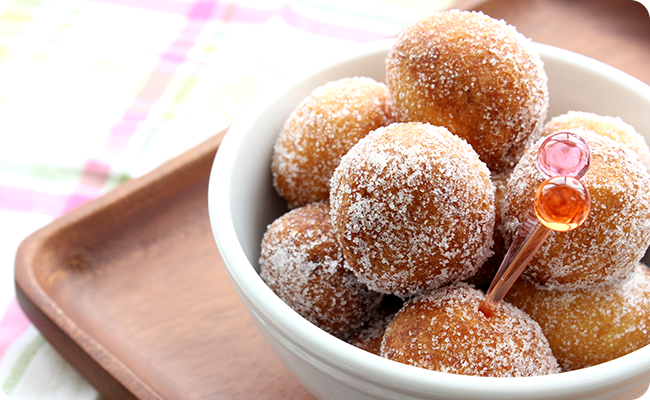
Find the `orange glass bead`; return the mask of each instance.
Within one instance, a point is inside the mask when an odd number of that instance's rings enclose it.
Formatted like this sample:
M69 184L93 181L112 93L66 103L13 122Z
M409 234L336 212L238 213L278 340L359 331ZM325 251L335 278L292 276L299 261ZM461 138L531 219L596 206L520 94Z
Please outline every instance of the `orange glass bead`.
M547 180L540 185L537 192L533 207L535 212L541 223L550 229L556 231L568 231L576 228L582 224L586 219L589 213L590 207L590 199L588 191L580 180L567 176L555 176Z

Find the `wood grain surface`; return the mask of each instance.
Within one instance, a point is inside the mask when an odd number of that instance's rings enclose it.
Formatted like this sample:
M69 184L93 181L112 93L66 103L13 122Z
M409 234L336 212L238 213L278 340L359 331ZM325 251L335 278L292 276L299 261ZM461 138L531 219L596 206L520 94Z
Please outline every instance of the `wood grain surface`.
M222 138L221 134L143 177L126 183L107 195L68 214L27 238L22 244L16 257L16 286L18 299L24 311L52 345L102 393L105 399L312 399L276 358L257 331L247 311L230 283L212 236L207 212L207 186L212 160ZM644 7L630 0L499 0L485 1L468 0L457 3L458 8L474 7L496 18L502 18L536 41L575 51L608 63L650 84L650 20Z
M17 295L21 306L43 334L107 399L308 399L312 398L287 371L262 339L230 282L212 236L207 209L207 187L211 165L222 136L218 136L142 178L127 183L100 199L79 208L31 236L20 247L16 263Z

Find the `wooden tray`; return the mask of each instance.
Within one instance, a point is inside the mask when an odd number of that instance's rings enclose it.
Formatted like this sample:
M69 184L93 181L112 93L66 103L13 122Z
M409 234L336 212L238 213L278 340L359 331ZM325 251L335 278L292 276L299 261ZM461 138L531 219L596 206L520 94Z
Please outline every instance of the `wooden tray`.
M308 399L312 398L286 370L264 342L229 281L212 236L207 212L207 186L212 160L222 138L221 134L143 177L126 183L107 195L68 214L30 236L22 243L16 258L16 291L20 305L34 324L61 354L101 392L105 399ZM632 1L518 0L495 0L491 1L460 1L458 7L479 9L492 16L505 19L534 40L573 50L608 63L650 83L650 20L643 6Z
M207 186L211 165L223 133L142 178L126 183L107 195L68 214L26 239L19 249L16 262L17 297L24 311L52 345L100 391L106 399L202 399L206 398L305 399L311 398L275 357L260 336L230 283L213 239L207 212Z

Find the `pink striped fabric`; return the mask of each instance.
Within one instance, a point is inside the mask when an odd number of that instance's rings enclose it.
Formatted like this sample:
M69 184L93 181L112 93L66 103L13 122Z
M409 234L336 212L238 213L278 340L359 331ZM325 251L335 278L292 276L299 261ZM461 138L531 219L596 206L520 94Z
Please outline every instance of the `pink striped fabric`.
M101 153L94 158L87 161L82 171L79 188L71 196L63 211L68 212L80 205L87 197L83 196L84 186L88 186L88 176L92 176L92 186L103 187L111 171L110 160L117 156L127 145L130 139L142 122L146 120L151 108L166 89L171 81L176 71L184 62L197 35L200 34L206 21L210 18L216 7L216 2L197 1L187 10L185 26L180 33L177 39L170 43L167 49L159 55L159 62L142 86L132 104L128 106L121 118L112 128L107 142L104 146Z
M14 237L39 216L57 217L103 194L123 180L145 172L227 127L243 108L268 85L293 76L297 72L357 44L394 36L402 27L427 11L449 6L450 0L415 0L403 6L392 0L376 0L371 10L361 9L354 2L257 0L226 1L190 0L13 0L0 15L0 207L0 237ZM97 399L98 394L62 360L52 355L42 341L28 340L34 332L12 293L12 267L16 246L0 244L0 308L0 384L15 399L33 398L41 382L48 381L47 389L35 398ZM51 382L52 371L70 371L62 381Z
M70 197L70 194L57 194L45 192L34 188L26 188L6 186L0 186L0 210L6 210L27 213L38 213L51 216L59 216L66 207ZM80 196L80 201L85 202L91 200L95 196Z

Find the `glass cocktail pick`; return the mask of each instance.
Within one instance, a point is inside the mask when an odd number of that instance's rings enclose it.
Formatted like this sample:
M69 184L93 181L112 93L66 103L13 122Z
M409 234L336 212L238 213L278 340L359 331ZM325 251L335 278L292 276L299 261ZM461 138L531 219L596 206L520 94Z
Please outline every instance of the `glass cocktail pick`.
M538 187L533 205L518 230L486 294L486 298L479 308L486 316L490 316L547 238L554 231L570 231L581 225L587 218L590 208L590 199L588 191L580 180L588 171L591 160L590 150L586 142L579 136L570 132L558 132L549 136L541 145L538 151L537 163L540 171L547 179Z

